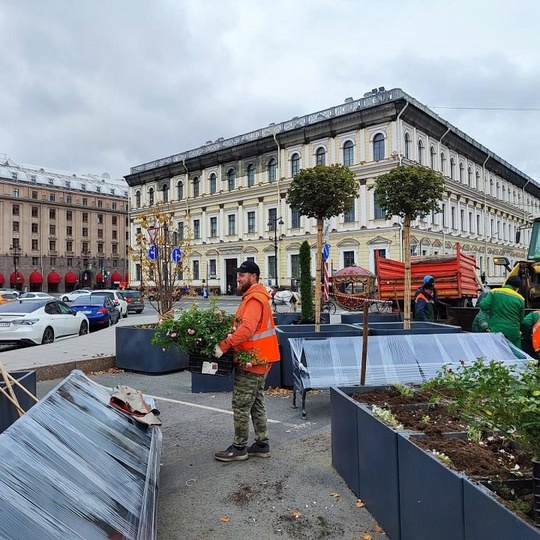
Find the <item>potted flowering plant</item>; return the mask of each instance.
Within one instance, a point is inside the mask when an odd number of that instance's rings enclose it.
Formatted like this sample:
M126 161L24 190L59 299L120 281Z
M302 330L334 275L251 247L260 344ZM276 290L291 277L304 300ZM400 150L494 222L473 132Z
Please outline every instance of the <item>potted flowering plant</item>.
M214 302L209 308L200 308L194 303L173 319L165 319L156 326L152 343L160 345L165 351L174 346L190 355L189 371L228 375L232 367L233 352L231 350L219 360L214 357L215 346L225 339L235 330L233 314L226 313ZM265 364L267 360L258 358L257 349L253 348L248 350L234 352L235 363L249 367L258 364ZM204 362L210 360L211 365L216 365L215 369L209 368L205 371Z

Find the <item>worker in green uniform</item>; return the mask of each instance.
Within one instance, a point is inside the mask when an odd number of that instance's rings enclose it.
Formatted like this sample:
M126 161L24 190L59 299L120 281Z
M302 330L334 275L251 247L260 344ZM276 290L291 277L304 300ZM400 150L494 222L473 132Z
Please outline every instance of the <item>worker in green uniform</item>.
M517 276L510 276L503 287L492 289L479 303L480 309L489 312L489 331L494 332L502 332L506 338L516 346L521 348L521 324L525 315L525 300L518 291L521 286L521 279Z

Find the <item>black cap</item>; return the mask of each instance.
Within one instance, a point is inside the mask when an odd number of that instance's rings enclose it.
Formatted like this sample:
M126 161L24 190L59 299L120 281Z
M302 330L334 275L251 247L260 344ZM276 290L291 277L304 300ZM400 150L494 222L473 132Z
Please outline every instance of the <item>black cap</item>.
M249 260L244 262L236 269L237 273L249 273L256 274L258 278L260 275L260 269L258 265L254 262Z
M507 285L514 287L521 287L522 285L521 279L518 276L514 275L515 276L511 276L507 279L506 284Z

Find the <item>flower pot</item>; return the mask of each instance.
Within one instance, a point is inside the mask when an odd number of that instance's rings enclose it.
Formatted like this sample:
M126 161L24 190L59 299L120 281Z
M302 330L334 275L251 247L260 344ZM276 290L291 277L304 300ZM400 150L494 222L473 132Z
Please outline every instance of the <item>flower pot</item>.
M19 418L19 414L13 404L2 394L0 394L0 434ZM14 371L9 374L32 394L36 395L36 371ZM14 383L12 387L15 395L20 406L26 413L36 402ZM0 387L6 391L6 385L2 378L0 378Z
M142 328L123 326L115 326L116 344L116 357L115 364L117 368L151 374L158 374L182 370L188 368L188 354L173 346L164 352L160 346L151 344L154 333L154 328Z

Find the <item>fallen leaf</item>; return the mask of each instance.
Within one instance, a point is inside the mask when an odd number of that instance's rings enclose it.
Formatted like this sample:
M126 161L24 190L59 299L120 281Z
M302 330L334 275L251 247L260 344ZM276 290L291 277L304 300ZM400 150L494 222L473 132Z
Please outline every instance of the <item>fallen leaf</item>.
M225 515L223 516L221 516L220 519L222 522L228 522L230 521L230 517Z
M291 516L295 518L298 518L302 516L302 513L297 509L296 509L291 512Z
M383 528L378 525L375 525L373 529L375 533L376 532L378 533L382 533L384 532Z
M337 503L341 502L341 496L337 493L331 493L331 496L334 497L336 503L337 501Z
M356 502L356 507L359 508L363 508L365 505L361 499L358 499Z
M370 534L366 534L362 536L362 540L372 540L372 536Z

